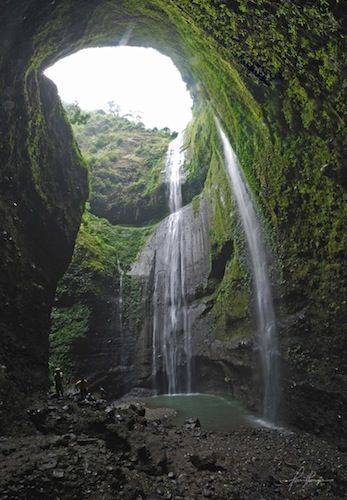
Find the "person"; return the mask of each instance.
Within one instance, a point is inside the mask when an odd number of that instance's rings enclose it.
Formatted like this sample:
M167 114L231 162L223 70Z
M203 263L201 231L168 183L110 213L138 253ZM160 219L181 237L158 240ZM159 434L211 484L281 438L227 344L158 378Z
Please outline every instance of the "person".
M107 399L106 396L106 392L104 388L100 386L99 389L99 395L100 399Z
M81 399L83 400L86 398L87 394L87 383L88 383L86 379L82 377L81 379L76 382L76 386L79 390Z
M62 397L64 396L63 385L63 374L60 368L58 366L55 370L54 374L54 378L56 395L58 397Z
M232 392L232 388L231 379L229 376L226 376L224 379L224 380L226 383L230 392Z

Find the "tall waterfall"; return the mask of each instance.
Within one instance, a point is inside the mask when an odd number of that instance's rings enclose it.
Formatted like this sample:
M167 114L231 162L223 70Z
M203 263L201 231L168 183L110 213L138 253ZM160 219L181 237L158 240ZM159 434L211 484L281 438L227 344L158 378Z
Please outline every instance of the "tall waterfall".
M216 120L218 131L222 142L226 166L231 188L233 192L240 217L245 233L249 250L256 301L257 331L257 341L262 368L263 384L263 418L273 423L276 419L278 410L280 393L279 388L279 356L277 339L276 324L271 288L268 271L266 251L261 228L251 196L246 181L241 173L237 158L226 135L222 129L220 123Z
M191 393L191 340L189 320L189 315L187 311L185 283L185 256L184 217L182 206L182 195L181 191L182 177L182 169L185 157L182 149L184 136L182 131L169 145L166 164L166 172L169 189L169 200L170 214L166 223L166 237L160 252L164 254L165 270L155 276L153 299L152 373L154 380L160 370L165 374L168 393L173 394L183 392ZM182 368L185 364L185 375L182 377Z

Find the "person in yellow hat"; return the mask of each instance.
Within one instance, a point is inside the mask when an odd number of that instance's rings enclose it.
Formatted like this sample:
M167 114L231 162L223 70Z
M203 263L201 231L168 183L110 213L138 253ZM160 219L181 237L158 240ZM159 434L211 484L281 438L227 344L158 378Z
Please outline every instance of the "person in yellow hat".
M86 379L82 377L81 379L77 381L75 385L79 390L81 399L83 400L86 398L87 394L87 385L88 383Z

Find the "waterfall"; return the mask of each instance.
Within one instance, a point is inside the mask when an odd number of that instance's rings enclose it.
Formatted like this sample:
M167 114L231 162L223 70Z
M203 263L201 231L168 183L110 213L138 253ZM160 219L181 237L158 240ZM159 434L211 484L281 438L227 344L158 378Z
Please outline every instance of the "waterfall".
M155 277L153 300L153 326L152 349L152 374L154 381L161 368L166 378L168 393L173 394L184 392L191 393L191 340L189 316L186 301L185 270L185 248L184 227L184 216L182 208L182 194L181 190L182 178L182 172L185 156L182 150L183 146L184 133L180 132L176 138L170 143L167 154L166 167L167 182L169 186L169 202L170 214L166 222L166 237L162 247L159 251L163 254L165 268L162 272L158 272ZM184 364L186 373L183 378L178 370Z
M119 363L123 370L127 365L127 353L125 347L127 345L126 338L126 333L123 327L123 301L124 275L125 273L120 264L119 258L117 261L117 266L119 277L119 284L118 307L118 321L120 333L120 337L121 341L120 344Z
M245 233L249 251L256 299L257 335L257 341L262 369L263 385L263 418L268 421L275 422L277 415L280 394L279 387L279 354L277 341L276 322L267 262L267 256L262 231L247 183L242 174L236 156L226 135L217 119L216 120L217 127L222 143L226 167L231 187Z
M123 286L124 272L122 268L121 267L119 260L117 258L117 265L119 276L119 291L118 304L118 308L119 324L121 329L122 329L123 319Z

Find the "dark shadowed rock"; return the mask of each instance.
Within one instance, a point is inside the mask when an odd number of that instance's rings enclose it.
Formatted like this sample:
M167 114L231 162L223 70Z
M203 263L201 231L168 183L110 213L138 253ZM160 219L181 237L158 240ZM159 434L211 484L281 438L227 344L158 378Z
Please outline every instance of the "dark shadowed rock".
M185 428L188 429L199 429L201 428L201 424L199 418L195 417L197 418L190 418L186 419L185 424Z
M199 470L204 470L213 471L224 470L223 467L217 464L217 459L216 455L212 453L213 454L199 455L194 455L190 456L190 460L193 465Z
M129 451L131 448L128 440L126 434L122 434L117 426L113 424L109 424L107 427L107 431L104 437L107 448L114 452L123 451Z

